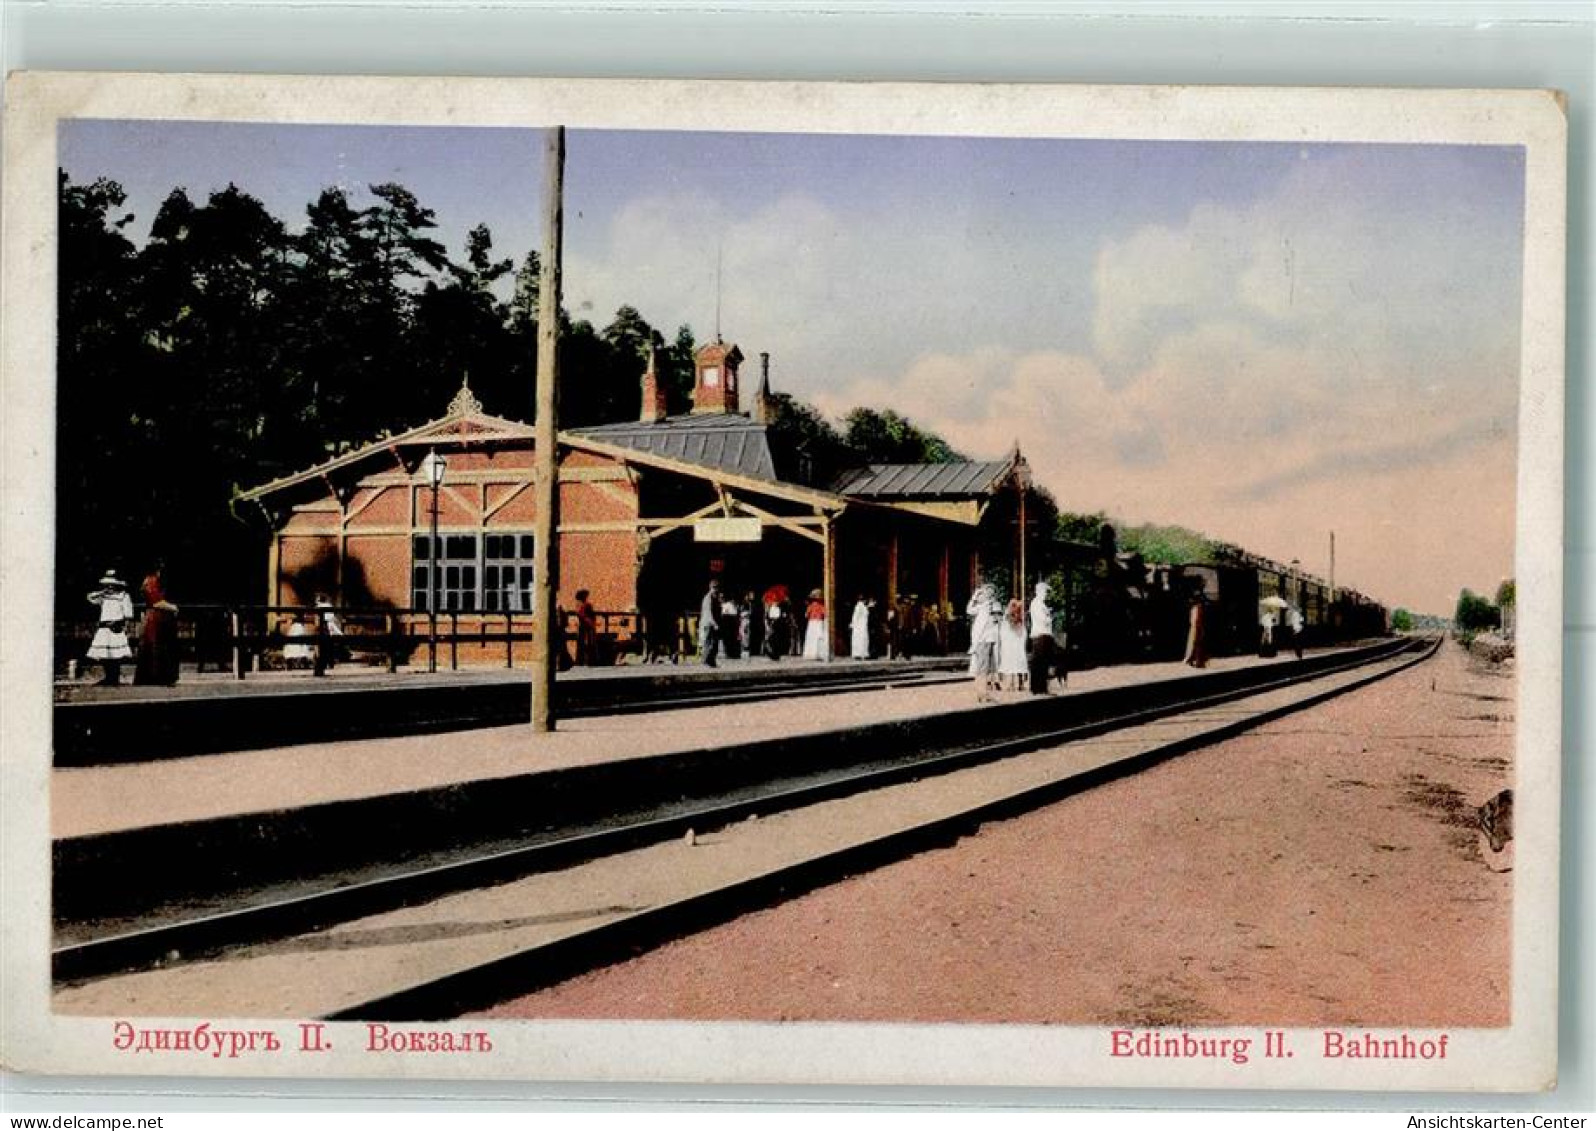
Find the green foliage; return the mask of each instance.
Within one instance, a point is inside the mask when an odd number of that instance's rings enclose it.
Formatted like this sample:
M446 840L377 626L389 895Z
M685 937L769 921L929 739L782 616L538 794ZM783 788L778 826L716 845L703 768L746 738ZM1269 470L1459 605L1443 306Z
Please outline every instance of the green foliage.
M1145 524L1132 527L1119 526L1119 546L1122 551L1137 553L1148 563L1173 564L1204 563L1215 560L1218 547L1214 541L1198 532L1179 526Z
M1081 514L1061 512L1057 517L1053 534L1056 540L1088 546L1098 546L1103 527L1111 522L1105 513Z
M1500 623L1499 611L1485 598L1465 589L1460 594L1454 615L1454 625L1460 633L1470 636L1478 632L1496 628Z
M1499 610L1504 610L1516 605L1516 582L1512 579L1506 579L1499 585L1495 597L1495 604Z
M1393 631L1404 633L1413 631L1415 624L1414 618L1411 612L1404 608L1396 608L1391 615L1391 627Z
M855 408L844 420L843 441L858 453L864 462L881 463L956 462L967 458L936 434L920 429L895 411Z
M772 414L769 428L772 450L778 461L777 471L784 479L818 486L831 482L843 469L863 462L838 431L816 408L785 393L773 393L772 398Z
M374 185L363 208L342 189L328 188L309 204L297 235L236 184L198 200L175 188L160 206L145 245L138 249L124 236L126 193L109 179L76 185L63 171L59 183L59 332L58 599L72 613L101 570L112 566L135 578L161 561L177 601L239 600L264 591L259 532L230 512L233 488L261 483L441 414L465 378L491 412L526 421L533 419L540 262L534 251L519 263L497 256L488 226L471 228L457 257L435 239L436 216L401 184ZM692 332L684 325L670 346L633 308L623 308L602 332L585 322L566 324L562 339L562 423L574 426L635 417L640 407L639 377L648 344L658 347L673 411L685 411L692 378Z

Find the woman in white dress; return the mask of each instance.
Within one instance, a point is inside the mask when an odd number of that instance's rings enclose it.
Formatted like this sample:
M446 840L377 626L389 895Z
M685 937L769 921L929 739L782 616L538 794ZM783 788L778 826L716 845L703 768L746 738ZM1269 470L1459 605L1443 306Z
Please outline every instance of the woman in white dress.
M122 661L133 657L125 629L135 613L124 583L113 570L108 570L99 581L100 588L89 594L87 599L99 608L97 629L87 653L88 660L99 662L103 669L102 686L119 686Z
M288 626L285 633L288 642L284 644L282 652L285 666L291 668L310 667L313 663L316 649L309 641L313 634L313 630L305 617L296 617Z
M804 659L827 660L830 656L826 609L819 589L811 593L805 614L806 626L804 640L803 655Z
M869 605L864 597L860 596L856 601L850 623L851 634L850 651L853 659L866 660L870 658L869 623Z
M1022 690L1027 671L1027 641L1025 611L1021 601L1016 598L1009 602L999 630L999 648L998 671L1005 689L1013 691Z
M966 611L970 619L970 674L974 677L976 689L976 702L981 703L991 701L994 681L996 677L999 636L999 622L1002 618L1002 610L995 595L989 586L981 585L973 593Z

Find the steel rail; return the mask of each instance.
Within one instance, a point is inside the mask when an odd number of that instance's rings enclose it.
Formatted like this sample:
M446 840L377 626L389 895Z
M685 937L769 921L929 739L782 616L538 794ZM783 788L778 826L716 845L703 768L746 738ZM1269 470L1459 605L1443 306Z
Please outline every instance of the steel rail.
M1299 675L1007 739L946 750L881 759L879 764L827 773L818 780L745 789L665 814L579 831L458 860L58 947L52 951L52 976L57 983L74 982L155 965L179 955L184 962L235 947L270 942L369 915L678 837L689 829L699 830L733 823L753 814L784 811L905 781L957 770L1324 678L1391 659L1411 649L1411 645ZM1266 714L1271 718L1339 694L1429 658L1434 646L1412 661ZM1262 716L1247 716L1238 731L1268 720Z

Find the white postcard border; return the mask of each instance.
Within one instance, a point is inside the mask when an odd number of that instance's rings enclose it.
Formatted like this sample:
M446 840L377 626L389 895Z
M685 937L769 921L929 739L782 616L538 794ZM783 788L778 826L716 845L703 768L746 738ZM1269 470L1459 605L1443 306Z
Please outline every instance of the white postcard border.
M1562 581L1563 368L1566 116L1558 98L1546 92L838 83L199 76L22 73L10 79L6 122L3 285L8 298L0 318L4 435L0 513L0 587L6 595L0 641L5 726L0 771L0 829L7 911L0 925L4 983L1 1059L13 1070L153 1075L361 1076L740 1083L935 1084L1526 1091L1553 1086L1556 1060ZM111 1049L111 1019L57 1017L48 1012L50 639L40 615L52 607L56 123L72 117L427 125L567 126L597 128L1282 141L1500 144L1525 146L1526 211L1517 529L1519 622L1518 839L1514 885L1513 1027L1502 1030L1457 1030L1450 1059L1381 1067L1307 1057L1236 1069L1204 1062L1111 1060L1105 1030L1044 1026L745 1024L638 1022L514 1022L489 1025L495 1051L486 1057L399 1059L363 1052L358 1025L344 1027L339 1048L307 1067L290 1056L235 1060L166 1053L127 1056ZM273 1029L295 1041L293 1024L238 1025ZM1306 1047L1314 1031L1294 1032L1294 1047Z

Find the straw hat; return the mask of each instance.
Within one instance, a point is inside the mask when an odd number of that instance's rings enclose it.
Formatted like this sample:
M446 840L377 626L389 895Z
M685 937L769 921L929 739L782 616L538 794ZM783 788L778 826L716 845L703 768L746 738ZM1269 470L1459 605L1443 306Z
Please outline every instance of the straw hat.
M98 584L113 586L124 586L125 584L116 574L115 569L108 569L103 576L99 579Z

